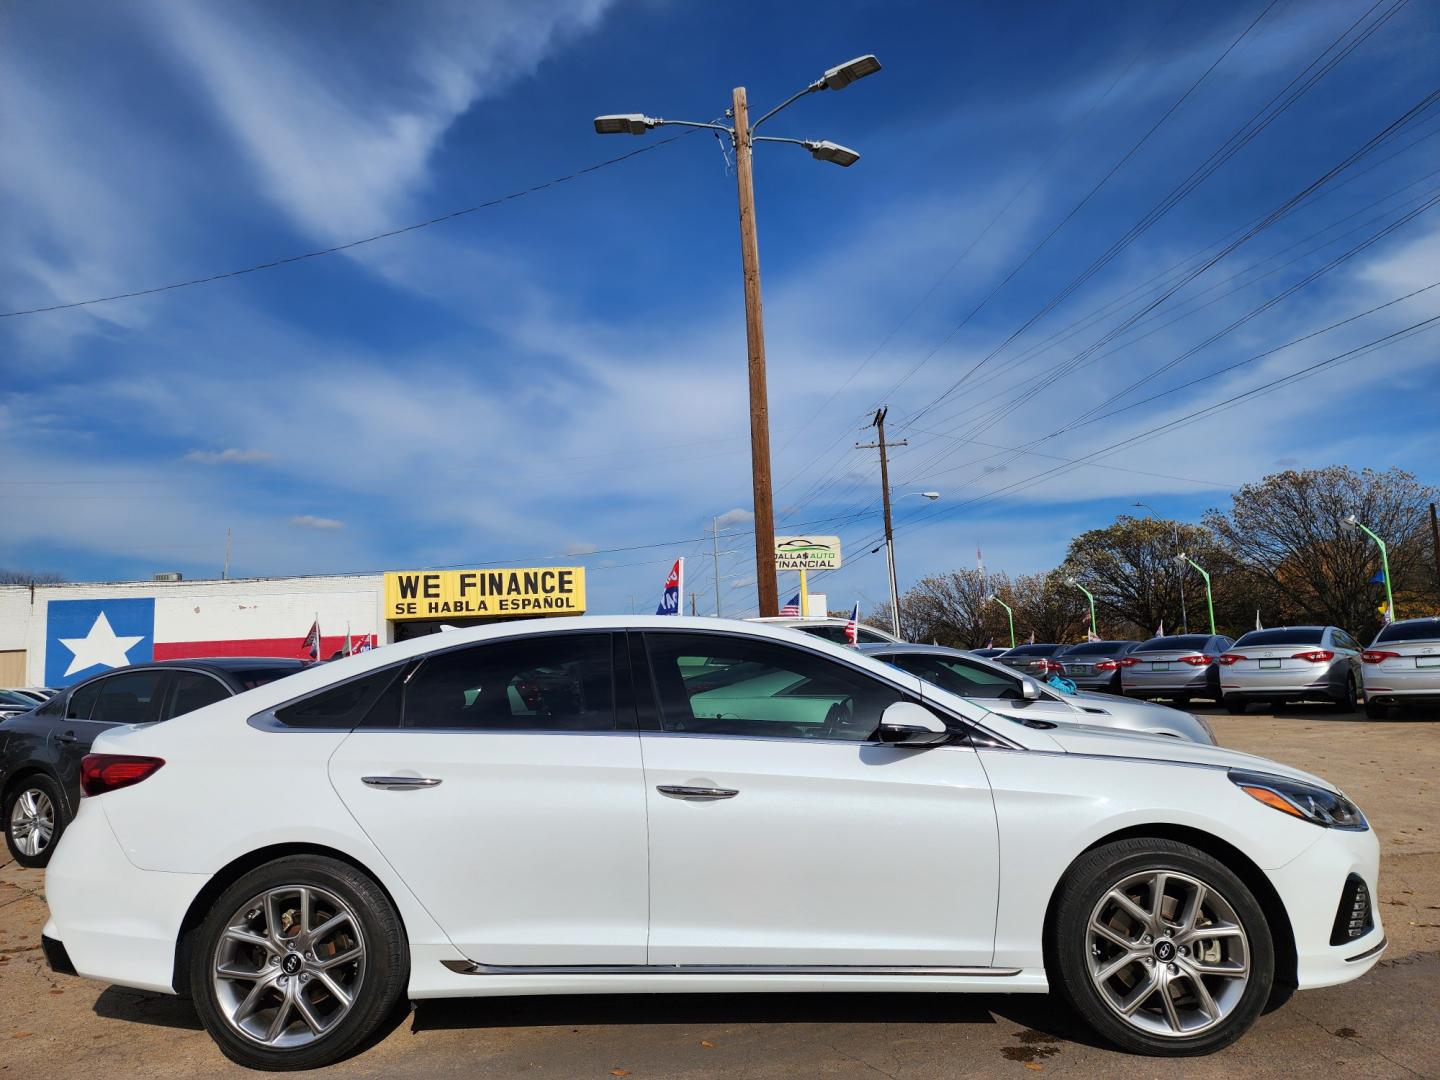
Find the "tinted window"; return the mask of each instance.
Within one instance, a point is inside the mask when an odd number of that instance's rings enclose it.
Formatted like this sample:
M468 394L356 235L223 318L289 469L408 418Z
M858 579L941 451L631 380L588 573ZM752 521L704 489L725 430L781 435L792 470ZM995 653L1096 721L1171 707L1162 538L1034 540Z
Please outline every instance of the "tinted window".
M1011 657L1022 656L1044 657L1049 656L1060 649L1059 644L1030 644L1019 646L1010 650L1005 654L1007 659Z
M1430 618L1390 624L1382 628L1376 639L1376 643L1428 640L1440 640L1440 618Z
M7 690L0 690L0 704L11 705L28 709L32 708L39 703L35 699L19 693Z
M843 664L782 645L716 635L647 633L646 642L661 708L663 729L671 732L870 741L874 735L885 707L903 698L899 691Z
M984 665L967 662L961 659L931 654L902 653L880 658L943 689L966 697L1018 699L1022 697L1019 678L1010 674L994 670Z
M193 711L231 696L230 689L213 676L202 672L179 671L174 673L174 685L169 715L173 717Z
M404 722L407 727L510 731L603 731L616 729L610 636L606 634L564 634L485 644L429 656L407 682L404 695Z
M351 730L366 719L381 697L393 683L398 688L400 668L391 667L351 680L275 710L275 718L286 727L331 730Z
M1132 648L1135 643L1127 641L1106 641L1104 642L1091 642L1079 644L1064 650L1062 654L1066 657L1091 655L1096 656L1104 656L1120 654Z
M1321 644L1325 629L1315 627L1301 628L1281 628L1252 631L1245 634L1236 642L1236 647L1252 646L1304 644Z
M838 644L847 644L846 627L829 624L821 624L810 626L798 626L794 628L813 635Z
M90 718L96 721L118 724L130 724L154 722L160 719L164 683L168 673L160 670L148 669L117 674L101 680L99 698Z
M260 668L228 671L228 676L245 690L253 689L305 669L300 666L273 668Z
M103 680L96 680L79 687L71 693L66 711L66 719L83 720L89 719L95 703L99 694Z
M46 703L36 710L36 715L42 716L57 717L64 714L66 702L65 695L61 693L49 698Z
M1142 644L1136 651L1143 651L1147 652L1184 650L1199 651L1204 650L1211 640L1210 635L1177 635L1168 637L1154 638Z

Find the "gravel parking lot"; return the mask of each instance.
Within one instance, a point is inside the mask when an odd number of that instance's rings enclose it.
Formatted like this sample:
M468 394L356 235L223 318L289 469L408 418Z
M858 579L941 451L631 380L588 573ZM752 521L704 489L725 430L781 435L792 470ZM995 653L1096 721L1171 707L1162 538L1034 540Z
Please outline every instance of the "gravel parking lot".
M1371 723L1358 714L1295 708L1276 715L1211 716L1221 743L1305 767L1338 783L1367 812L1384 849L1378 900L1391 946L1377 968L1355 984L1298 995L1231 1048L1213 1057L1176 1063L1125 1057L1099 1045L1051 999L1037 996L863 995L647 996L479 1000L424 1004L371 1050L328 1071L346 1077L485 1075L559 1077L945 1077L1006 1075L1111 1076L1122 1070L1144 1076L1293 1076L1310 1070L1365 1077L1440 1076L1440 782L1440 720L1414 717ZM186 1077L241 1074L220 1056L185 1003L162 996L102 986L49 973L39 951L39 934L45 918L42 873L0 864L0 1074L31 1077L91 1077L102 1074Z

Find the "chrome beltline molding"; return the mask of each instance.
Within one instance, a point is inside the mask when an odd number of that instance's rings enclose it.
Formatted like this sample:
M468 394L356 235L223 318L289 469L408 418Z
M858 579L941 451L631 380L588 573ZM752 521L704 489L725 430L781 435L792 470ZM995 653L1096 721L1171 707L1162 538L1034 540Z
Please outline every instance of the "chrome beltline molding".
M448 959L439 961L447 969L458 974L471 975L811 975L1011 977L1022 974L1021 968L944 966L842 965L625 965L536 966L492 965L473 961Z

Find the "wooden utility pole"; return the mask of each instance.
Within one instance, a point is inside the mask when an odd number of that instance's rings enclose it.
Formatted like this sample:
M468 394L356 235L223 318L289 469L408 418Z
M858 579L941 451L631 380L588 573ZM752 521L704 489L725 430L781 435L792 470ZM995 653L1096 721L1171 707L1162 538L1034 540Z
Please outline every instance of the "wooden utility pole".
M752 144L745 87L736 87L733 92L734 134L747 334L754 525L758 605L760 616L778 616L778 587L775 568L775 545L765 346L752 170Z
M879 452L881 476L885 542L892 623L892 630L896 638L900 638L900 627L898 595L894 555L890 484L888 482L888 465L887 446L908 446L908 440L887 444L885 432L885 420L889 406L883 406L876 411L872 424L877 429L877 441L872 443L856 444L857 448L865 449L876 448Z
M1437 583L1440 583L1440 519L1437 519L1437 507L1435 503L1431 503L1429 508L1432 528L1432 549L1437 575Z

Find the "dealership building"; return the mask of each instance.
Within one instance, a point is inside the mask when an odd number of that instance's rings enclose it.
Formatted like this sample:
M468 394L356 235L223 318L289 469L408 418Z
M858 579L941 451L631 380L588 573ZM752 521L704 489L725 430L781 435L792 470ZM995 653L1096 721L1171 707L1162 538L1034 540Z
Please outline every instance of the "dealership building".
M62 686L128 663L217 656L308 657L310 628L319 624L321 658L329 658L347 647L379 646L452 627L479 625L513 619L584 614L586 602L584 567L533 567L391 572L361 575L185 581L172 574L151 581L0 586L0 686Z

